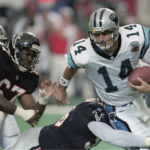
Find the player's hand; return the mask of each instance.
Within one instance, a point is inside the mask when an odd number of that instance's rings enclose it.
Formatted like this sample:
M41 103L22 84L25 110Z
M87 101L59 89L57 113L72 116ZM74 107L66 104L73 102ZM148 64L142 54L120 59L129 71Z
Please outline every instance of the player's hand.
M66 87L61 86L63 85L57 84L54 89L54 94L56 101L58 104L59 105L64 105L64 103L69 104L69 102L67 94Z
M41 96L45 97L46 96L48 98L50 98L52 95L54 91L54 87L56 86L56 82L52 84L52 81L50 80L45 80L47 81L43 81L41 84L41 85L40 89L46 91L42 93L41 92Z
M14 114L20 117L25 121L28 123L32 126L33 126L38 123L39 119L40 119L40 115L38 114L39 112L39 110L27 109L23 109L22 107L18 106L17 107Z
M137 78L137 80L141 83L139 84L141 85L137 86L129 82L129 86L134 89L140 92L145 93L150 93L150 85L146 82L140 78Z
M40 111L36 110L35 109L35 114L29 119L27 121L25 121L33 127L38 124L39 118L40 120L40 115L37 113Z
M44 105L45 105L49 102L48 101L52 95L54 91L54 87L56 86L56 81L53 85L51 80L45 80L47 81L43 81L41 84L39 92L40 94L39 100L39 104Z

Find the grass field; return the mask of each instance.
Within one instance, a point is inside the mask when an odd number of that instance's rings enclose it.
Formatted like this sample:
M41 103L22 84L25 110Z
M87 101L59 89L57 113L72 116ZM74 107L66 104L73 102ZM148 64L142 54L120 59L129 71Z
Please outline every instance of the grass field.
M58 105L57 107L53 107L49 108L49 106L46 111L40 120L39 125L38 123L37 127L51 124L52 123L53 123L58 120L62 117L64 113L68 112L70 108L69 107L65 109L65 112L64 109L58 108L57 109ZM97 147L92 148L92 150L122 150L124 149L114 146L113 146L104 142L101 142L101 143L96 146ZM28 129L29 128L31 127L25 122L21 119L17 117L16 118L18 123L21 131L22 132ZM2 150L1 147L0 150Z

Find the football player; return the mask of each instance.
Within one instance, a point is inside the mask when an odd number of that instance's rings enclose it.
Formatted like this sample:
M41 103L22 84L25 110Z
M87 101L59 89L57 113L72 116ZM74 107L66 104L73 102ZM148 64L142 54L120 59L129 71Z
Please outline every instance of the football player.
M98 99L91 99L81 103L74 108L59 121L55 123L45 127L41 128L31 128L23 133L19 138L15 144L15 145L10 148L4 150L61 150L86 150L90 149L96 145L102 140L118 146L127 147L150 147L150 138L138 135L133 134L129 132L120 130L116 130L112 128L113 124L110 117L107 114L105 110L103 104L99 103Z
M79 68L85 69L86 75L92 82L95 88L97 94L100 98L105 104L105 110L113 116L117 115L117 116L125 121L129 126L132 132L147 136L150 136L150 125L150 113L147 107L141 97L141 92L145 92L150 93L150 85L139 78L140 86L135 86L128 82L128 77L131 71L138 66L140 58L146 63L150 64L150 29L141 25L137 24L130 24L125 26L119 27L119 21L117 16L115 12L107 8L100 8L92 13L90 17L89 26L89 36L88 38L77 41L71 46L70 51L67 56L68 61L68 65L65 70L60 80L59 86L55 90L54 94L56 99L59 104L68 103L67 93L66 90L73 76L75 75ZM118 129L127 130L126 124L122 124L114 119L115 125L116 123Z
M37 88L38 84L39 76L35 69L37 64L39 60L40 51L40 43L38 39L34 34L27 32L22 32L15 35L9 43L9 49L4 44L0 44L0 101L0 145L5 148L11 145L18 137L19 133L19 129L15 119L14 114L20 116L21 118L32 126L38 123L38 121L43 112L48 101L47 97L40 96L37 103L31 93ZM42 85L43 90L48 86L52 84L50 80ZM22 107L16 105L14 104L17 97Z

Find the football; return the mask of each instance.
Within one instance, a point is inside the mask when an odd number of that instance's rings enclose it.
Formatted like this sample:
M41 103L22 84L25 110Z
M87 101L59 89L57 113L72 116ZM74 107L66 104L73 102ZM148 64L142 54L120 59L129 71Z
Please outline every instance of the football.
M139 77L145 81L146 82L150 84L150 67L148 66L142 66L144 67L139 67L134 69L129 75L128 77L128 81L135 85L139 86L140 84L140 82L136 79Z

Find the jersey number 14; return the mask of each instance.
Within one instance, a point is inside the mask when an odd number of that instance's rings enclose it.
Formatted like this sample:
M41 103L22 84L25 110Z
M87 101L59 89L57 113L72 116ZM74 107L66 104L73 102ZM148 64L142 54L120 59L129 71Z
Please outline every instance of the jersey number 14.
M107 88L105 88L105 89L107 93L117 91L118 89L118 87L114 85L113 84L110 77L109 76L108 72L106 67L101 67L98 69L98 73L102 75L107 86ZM119 74L118 75L122 80L126 78L127 76L128 78L128 76L132 70L133 70L129 59L125 59L127 60L122 61L121 65L121 69Z

